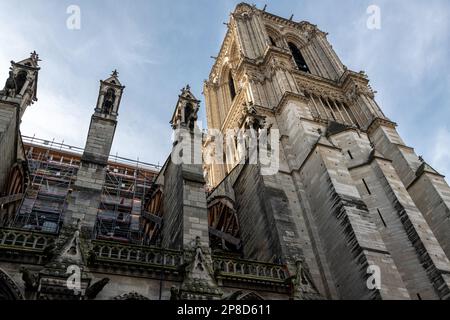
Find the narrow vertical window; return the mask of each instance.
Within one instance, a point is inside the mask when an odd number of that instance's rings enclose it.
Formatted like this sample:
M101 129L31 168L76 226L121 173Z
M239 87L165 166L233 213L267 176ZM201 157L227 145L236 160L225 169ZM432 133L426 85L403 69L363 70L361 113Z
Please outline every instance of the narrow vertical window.
M22 70L17 75L15 79L17 88L16 94L20 94L22 90L24 85L25 85L27 78L27 72Z
M236 96L236 91L234 82L231 70L229 72L229 88L231 99L232 102Z
M377 210L378 214L385 228L386 226L387 228L387 225L384 219L380 210L378 208Z
M275 41L273 37L269 36L269 38L271 45L276 47L277 46Z
M297 46L290 42L288 44L292 55L299 70L310 73L310 71L303 56L301 52L297 47Z
M371 192L365 180L366 179L362 179L362 181L369 195L371 195Z

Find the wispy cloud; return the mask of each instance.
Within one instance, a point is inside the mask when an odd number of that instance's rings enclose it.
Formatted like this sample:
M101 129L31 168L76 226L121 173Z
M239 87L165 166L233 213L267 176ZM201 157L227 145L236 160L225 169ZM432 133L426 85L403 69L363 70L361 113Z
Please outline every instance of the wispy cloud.
M228 21L230 12L240 0L225 0L165 1L161 0L105 1L77 0L82 12L82 28L78 32L66 29L67 7L72 1L51 0L43 1L18 1L0 1L0 87L6 78L10 60L24 59L32 50L37 50L42 58L39 88L39 101L27 111L23 120L22 131L49 139L65 140L78 146L84 146L90 117L97 101L98 79L105 79L114 67L119 70L122 83L127 86L122 102L113 150L123 156L156 163L165 161L171 146L169 119L173 111L180 88L189 83L200 100L203 80L208 76L212 61L209 57L217 54L226 28L222 23ZM268 3L268 11L287 17L294 13L294 20L304 19L316 24L329 33L329 38L344 63L356 71L365 70L371 79L374 89L378 91L377 100L388 116L398 123L401 136L438 170L449 173L448 162L448 131L447 122L450 117L450 59L450 39L447 34L450 27L450 2L446 0L415 1L409 0L390 1L386 0L320 0L279 0ZM380 5L382 17L382 30L373 31L366 28L367 7L372 4ZM268 1L254 0L259 8ZM204 120L204 104L201 111Z

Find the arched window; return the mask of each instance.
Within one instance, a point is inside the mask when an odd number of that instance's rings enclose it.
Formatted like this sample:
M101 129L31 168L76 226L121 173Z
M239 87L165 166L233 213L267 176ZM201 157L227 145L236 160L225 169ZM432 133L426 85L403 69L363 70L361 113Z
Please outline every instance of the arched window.
M276 47L277 45L273 37L271 36L269 36L269 38L271 45Z
M104 113L109 114L111 113L114 106L115 98L116 98L115 93L115 91L111 88L109 88L106 93L105 96L103 104L103 111Z
M229 84L229 90L231 98L231 101L233 101L236 96L236 91L234 82L231 70L229 71L229 75L228 77L229 81L228 86Z
M288 43L292 55L299 70L310 73L310 71L303 56L301 52L296 45L291 42Z
M20 71L17 75L15 81L16 79L17 89L17 94L20 94L27 79L27 72L25 71Z

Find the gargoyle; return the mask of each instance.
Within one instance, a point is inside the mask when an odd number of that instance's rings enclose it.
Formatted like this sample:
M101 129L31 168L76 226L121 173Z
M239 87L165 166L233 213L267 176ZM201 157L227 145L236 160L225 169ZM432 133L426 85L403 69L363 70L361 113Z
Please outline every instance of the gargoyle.
M291 283L293 286L293 291L294 297L301 300L312 299L319 299L321 298L316 287L315 286L308 268L304 260L300 258L296 262L296 274L286 279L286 283Z
M38 280L36 275L31 272L27 269L23 267L19 269L22 274L22 280L24 281L25 285L25 289L28 291L36 291L38 287Z
M9 72L9 77L6 81L5 86L3 92L4 95L8 97L9 96L10 96L14 97L16 93L17 89L17 84L12 71Z
M96 298L96 297L103 289L109 282L111 280L108 278L103 278L103 279L93 284L87 288L85 292L85 296L88 300L92 300Z
M170 300L172 301L176 301L181 299L181 296L180 291L176 286L172 286L170 291L171 293Z
M47 260L51 260L54 256L56 252L57 247L56 246L54 243L52 243L45 247L44 252L43 252Z
M87 259L87 264L90 265L94 265L97 259L97 255L96 255L95 251L91 250L92 251L89 251Z

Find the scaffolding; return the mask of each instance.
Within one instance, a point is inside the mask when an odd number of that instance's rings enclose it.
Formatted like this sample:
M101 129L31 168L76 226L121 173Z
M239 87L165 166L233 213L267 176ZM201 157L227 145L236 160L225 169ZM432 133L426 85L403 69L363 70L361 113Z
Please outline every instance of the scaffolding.
M27 190L13 222L14 227L50 233L59 233L68 203L68 197L71 193L80 165L83 149L61 143L31 137L23 136L30 178ZM160 168L159 166L112 155L106 168L105 182L102 191L95 230L95 237L99 239L141 244L143 237L142 208L146 197Z
M56 155L51 152L53 144L48 143L46 148L42 148L42 146L28 147L26 154L30 177L30 181L24 198L15 217L13 225L15 227L44 232L49 233L58 233L62 225L63 215L67 205L67 197L76 178L76 174L80 163L72 157L65 157L61 155Z
M126 166L112 163L108 166L97 218L96 234L98 239L118 241L136 244L142 244L143 240L141 219L142 207L147 193L153 185L155 175L154 171L149 170L148 166L137 161L132 168L132 165Z

